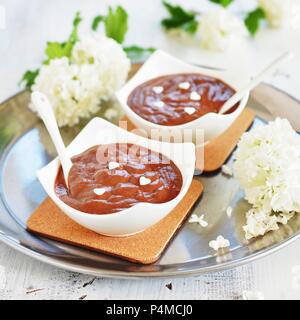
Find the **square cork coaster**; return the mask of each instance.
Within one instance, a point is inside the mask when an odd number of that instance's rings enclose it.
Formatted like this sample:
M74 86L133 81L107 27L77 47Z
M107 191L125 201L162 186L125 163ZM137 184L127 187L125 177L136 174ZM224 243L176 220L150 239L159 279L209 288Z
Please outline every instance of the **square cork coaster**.
M151 264L158 260L171 240L182 225L194 205L200 197L203 191L203 186L198 180L194 179L187 193L182 200L166 217L156 224L140 233L126 237L110 237L101 235L85 228L75 222L68 217L48 198L36 209L27 222L27 226L28 230L41 236L70 244L114 256L133 262L144 264Z

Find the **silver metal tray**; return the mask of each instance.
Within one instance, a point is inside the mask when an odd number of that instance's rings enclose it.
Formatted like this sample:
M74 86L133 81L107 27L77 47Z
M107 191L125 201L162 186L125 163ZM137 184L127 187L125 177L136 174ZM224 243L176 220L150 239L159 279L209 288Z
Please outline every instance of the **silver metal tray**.
M40 121L27 108L29 97L28 92L23 92L0 104L0 240L17 250L36 259L68 270L100 276L127 278L137 277L159 277L197 275L240 265L249 262L278 250L298 238L300 234L300 214L292 219L288 225L280 227L278 231L270 233L249 243L245 241L242 227L245 221L245 213L249 206L243 199L243 194L235 180L226 177L219 172L198 177L204 185L205 192L194 208L195 213L205 213L209 226L205 228L186 223L158 262L147 266L130 263L122 260L54 241L41 238L26 231L26 221L35 208L42 202L46 195L36 177L36 171L50 161L55 155L49 137ZM227 255L216 257L208 245L209 241L216 238L220 234L229 239L231 243L231 251ZM261 105L257 105L254 101L250 101L248 107L255 108L261 118L256 118L254 126L271 117ZM62 130L66 144L77 134L84 123L75 128ZM225 211L229 204L235 209L232 217L228 218ZM229 165L232 161L232 156L228 161Z

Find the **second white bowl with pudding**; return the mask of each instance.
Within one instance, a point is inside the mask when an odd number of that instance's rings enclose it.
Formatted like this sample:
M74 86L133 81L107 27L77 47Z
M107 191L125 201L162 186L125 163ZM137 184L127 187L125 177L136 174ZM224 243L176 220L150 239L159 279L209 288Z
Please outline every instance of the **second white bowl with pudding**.
M136 74L129 81L125 86L116 93L118 99L130 121L138 128L146 131L147 135L155 139L151 132L155 131L156 136L165 141L169 142L170 136L177 135L185 130L191 130L193 134L187 134L184 139L196 142L197 135L202 131L202 136L205 143L221 134L234 122L244 109L248 101L249 94L248 92L232 111L226 114L219 114L216 110L212 112L205 110L206 104L205 100L210 94L207 89L205 94L202 98L200 90L205 91L205 83L200 85L195 89L192 87L199 81L207 76L207 81L215 80L219 87L218 90L223 94L222 98L225 102L227 98L240 88L239 80L235 73L226 72L226 73L203 69L184 62L162 51L156 51L144 64ZM164 94L164 85L166 85L168 92ZM223 102L219 100L218 107L222 106ZM212 95L211 100L216 99ZM183 95L178 98L179 94ZM162 96L162 100L158 98Z

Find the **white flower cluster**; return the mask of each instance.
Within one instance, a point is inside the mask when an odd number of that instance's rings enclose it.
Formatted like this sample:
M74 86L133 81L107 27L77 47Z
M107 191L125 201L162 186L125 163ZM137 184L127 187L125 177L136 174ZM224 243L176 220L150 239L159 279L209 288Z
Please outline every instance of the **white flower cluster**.
M245 238L248 240L254 237L261 236L265 234L270 231L279 230L279 224L287 224L288 222L293 216L296 212L284 212L277 214L268 212L262 209L258 208L253 208L246 213L246 224L243 228L245 232Z
M222 51L228 48L235 40L240 39L248 34L248 32L242 20L238 17L225 9L216 9L218 10L209 11L205 12L201 17L198 27L197 32L201 42L201 46L207 49L214 50Z
M101 35L93 34L88 34L75 44L70 60L65 57L51 60L49 64L42 66L33 86L31 90L43 92L49 99L53 106L57 121L59 126L71 126L79 122L80 118L86 118L98 111L100 108L101 101L109 99L113 94L117 90L125 83L130 67L130 62L122 48L117 42L112 39ZM35 111L32 103L30 107Z
M210 247L216 251L218 251L218 250L230 247L230 242L227 238L226 240L222 235L220 235L215 239L217 240L211 240L209 243L209 247Z
M236 155L236 161L234 166L235 174L245 192L245 198L254 207L246 214L247 223L244 227L247 239L261 235L269 231L278 229L278 223L286 224L291 217L297 212L300 212L300 137L293 129L287 120L277 119L265 126L260 126L249 132L244 134L238 146L239 148Z
M204 214L203 214L199 216L196 214L192 214L189 220L189 223L197 223L204 228L206 228L208 226L208 222L204 219Z
M278 28L284 26L288 21L290 17L291 19L291 10L293 5L293 1L291 0L259 0L259 5L264 11L269 25L274 28Z

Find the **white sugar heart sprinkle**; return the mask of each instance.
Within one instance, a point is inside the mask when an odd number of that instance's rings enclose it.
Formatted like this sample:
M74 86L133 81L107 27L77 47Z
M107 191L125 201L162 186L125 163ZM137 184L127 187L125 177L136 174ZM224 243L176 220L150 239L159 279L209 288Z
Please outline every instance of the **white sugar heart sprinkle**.
M201 100L201 97L197 92L193 91L192 93L191 91L190 98L190 99L194 101L198 101Z
M213 240L209 242L209 246L216 251L218 251L220 249L230 247L230 243L229 240L225 239L222 235L219 235L216 240Z
M109 170L115 169L119 167L120 166L118 162L112 162L114 161L110 162L109 161L108 166Z
M190 115L194 114L196 111L196 109L192 107L186 107L185 106L184 111Z
M157 94L159 94L163 92L164 88L161 86L156 86L151 89Z
M100 196L104 194L106 190L104 189L106 188L96 188L92 191L94 191L94 193Z
M154 106L160 108L164 107L165 103L162 101L155 101L153 104Z
M190 84L189 82L182 82L180 83L179 83L178 87L181 89L185 90L189 89L191 85Z
M142 186L147 185L151 183L151 179L147 178L143 176L141 176L139 180L139 184Z

